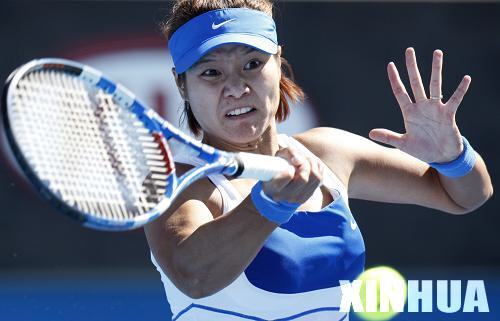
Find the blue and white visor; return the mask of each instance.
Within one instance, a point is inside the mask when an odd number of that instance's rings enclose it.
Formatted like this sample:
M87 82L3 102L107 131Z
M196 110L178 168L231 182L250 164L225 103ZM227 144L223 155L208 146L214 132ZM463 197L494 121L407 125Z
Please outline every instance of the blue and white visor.
M270 54L276 54L278 51L278 46L276 28L274 21L270 16L260 11L256 10L241 8L229 8L206 12L190 20L175 31L168 43L169 49L173 59L177 74L183 73L196 63L197 61L210 51L224 44L241 44L250 46Z

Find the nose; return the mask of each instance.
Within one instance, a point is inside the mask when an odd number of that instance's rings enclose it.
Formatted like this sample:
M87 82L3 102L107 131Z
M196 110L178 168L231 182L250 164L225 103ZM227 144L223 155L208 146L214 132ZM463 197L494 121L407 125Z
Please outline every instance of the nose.
M244 78L237 74L232 75L228 76L225 82L224 91L224 98L240 98L250 93L250 88Z

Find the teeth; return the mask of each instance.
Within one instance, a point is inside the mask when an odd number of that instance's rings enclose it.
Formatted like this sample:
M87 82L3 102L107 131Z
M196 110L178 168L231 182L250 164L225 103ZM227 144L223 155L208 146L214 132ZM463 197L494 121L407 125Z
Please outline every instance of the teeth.
M240 108L233 110L226 114L228 116L235 116L247 113L253 109L254 108L248 107L243 107L245 108Z

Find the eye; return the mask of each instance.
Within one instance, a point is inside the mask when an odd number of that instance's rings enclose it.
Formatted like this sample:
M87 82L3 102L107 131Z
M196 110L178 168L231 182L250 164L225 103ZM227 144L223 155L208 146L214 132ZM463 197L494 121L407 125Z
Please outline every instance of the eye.
M204 71L201 74L201 76L210 77L214 77L220 75L220 72L215 69L208 69Z
M263 63L259 60L255 59L250 61L244 66L244 70L250 70L255 69L261 66L262 64Z

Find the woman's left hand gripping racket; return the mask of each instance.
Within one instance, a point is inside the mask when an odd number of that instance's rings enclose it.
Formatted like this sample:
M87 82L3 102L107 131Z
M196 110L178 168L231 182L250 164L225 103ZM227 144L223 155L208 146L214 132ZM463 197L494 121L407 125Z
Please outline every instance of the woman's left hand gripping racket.
M283 171L293 171L293 167L282 158L246 153L227 153L196 141L163 119L155 112L143 104L127 89L102 76L99 71L76 62L62 59L41 59L32 61L17 69L8 79L4 89L2 114L7 138L22 169L33 184L52 203L85 226L102 230L116 231L137 228L151 221L163 213L182 190L196 180L212 173L268 180ZM176 176L173 157L168 144L173 143L183 145L182 152L191 154L204 161L202 165L192 169L181 177Z

